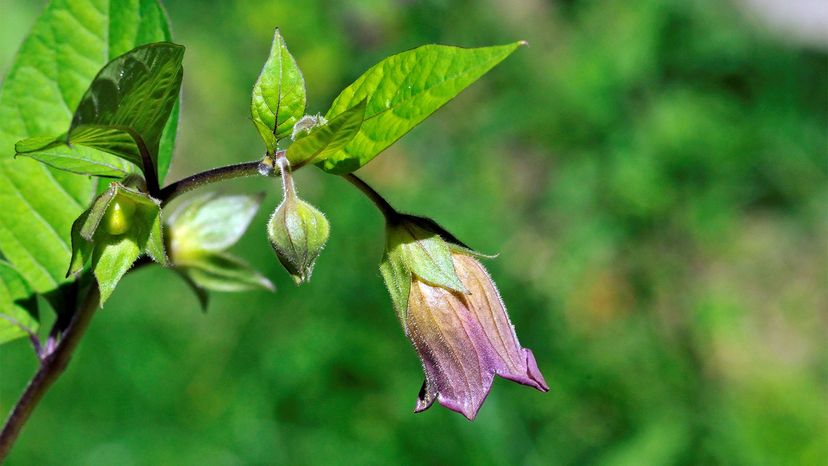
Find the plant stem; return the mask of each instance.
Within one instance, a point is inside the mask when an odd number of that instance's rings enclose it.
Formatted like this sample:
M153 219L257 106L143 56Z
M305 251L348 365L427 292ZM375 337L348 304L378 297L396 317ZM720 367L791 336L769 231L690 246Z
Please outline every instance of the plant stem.
M399 213L375 190L363 180L352 173L349 173L341 176L347 181L356 187L366 195L382 213L387 221L391 222L399 216Z
M215 182L249 176L260 175L259 166L261 161L255 161L220 167L198 173L173 183L160 190L160 199L163 207L173 199L185 193L199 188Z
M0 434L0 463L6 458L26 422L39 402L48 390L65 370L78 344L85 333L98 306L100 296L97 284L93 280L83 301L79 306L54 349L43 355L38 369L9 415ZM217 168L196 174L178 181L158 191L163 206L181 194L215 182L241 177L260 175L260 160ZM366 195L384 215L387 221L391 222L400 215L379 193L357 176L349 173L341 176ZM280 166L289 172L284 160ZM286 183L292 184L292 180L287 176Z
M60 342L52 353L45 356L42 360L38 370L12 410L0 434L0 463L5 459L24 425L32 413L34 409L50 387L65 370L73 353L88 327L99 304L99 290L96 283L92 283L82 303L75 313Z

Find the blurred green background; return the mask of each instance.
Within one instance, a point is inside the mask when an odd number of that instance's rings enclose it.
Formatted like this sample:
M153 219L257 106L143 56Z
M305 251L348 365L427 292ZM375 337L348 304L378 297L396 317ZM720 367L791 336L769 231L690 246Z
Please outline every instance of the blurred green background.
M532 348L552 390L547 395L499 379L475 423L437 406L420 415L410 414L423 377L417 357L402 333L377 270L383 242L381 216L346 182L309 168L298 173L298 190L330 216L333 234L310 283L297 289L280 268L266 241L264 223L280 197L275 184L260 178L217 185L222 192L269 191L259 217L236 251L277 282L278 293L216 294L206 316L184 284L171 272L151 267L128 277L96 320L66 374L42 402L13 452L9 464L32 465L432 464L623 465L820 465L828 459L828 250L828 64L826 35L807 36L799 25L770 25L748 2L690 1L402 1L173 1L167 2L176 41L187 46L181 134L170 180L213 166L257 158L263 148L248 117L250 89L267 54L273 26L279 26L305 74L312 112L323 111L340 89L385 55L432 42L474 46L527 39L530 43L359 173L403 210L432 216L476 249L501 254L487 264L503 295L524 346ZM43 1L0 0L0 70L5 71ZM0 407L4 415L36 367L28 344L21 341L0 348ZM800 11L807 20L819 12Z

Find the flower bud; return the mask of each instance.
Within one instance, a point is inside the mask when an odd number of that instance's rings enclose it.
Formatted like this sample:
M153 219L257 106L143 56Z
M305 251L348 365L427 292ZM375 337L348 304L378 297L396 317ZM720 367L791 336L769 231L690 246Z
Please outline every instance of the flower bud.
M275 211L268 224L268 236L271 244L280 262L287 270L298 285L309 280L315 261L327 242L329 234L329 224L323 213L294 194L286 196L284 200Z
M380 268L406 334L420 357L426 375L414 412L420 412L430 407L434 401L473 420L490 390L495 375L544 391L549 390L530 350L521 347L495 284L473 252L434 222L420 217L403 216L388 226L388 242L384 259Z
M114 199L111 203L105 215L105 224L107 232L111 235L116 236L122 235L128 231L131 225L131 219L135 212L136 204L127 199Z

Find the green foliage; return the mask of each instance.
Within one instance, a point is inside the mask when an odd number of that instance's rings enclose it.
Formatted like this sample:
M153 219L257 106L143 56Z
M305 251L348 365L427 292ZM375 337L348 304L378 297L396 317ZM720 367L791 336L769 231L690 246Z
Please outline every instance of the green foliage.
M388 57L372 67L339 94L326 114L328 120L366 99L365 117L359 132L343 149L318 163L327 172L339 174L351 172L364 165L516 50L524 42L517 42L509 45L468 49L441 45L427 45Z
M223 292L238 292L259 290L276 291L271 281L255 270L246 262L234 256L224 253L215 253L192 258L182 264L183 272L197 287L205 290Z
M502 253L491 269L525 346L532 348L553 389L544 397L500 382L473 426L440 411L410 416L421 370L388 310L388 295L372 271L379 255L382 221L346 185L307 174L305 191L336 226L322 266L315 273L312 287L274 297L263 292L214 297L208 318L173 310L190 305L183 286L167 270L142 271L120 285L123 299L113 300L96 319L65 379L46 397L9 459L9 464L273 464L338 464L345 450L355 464L680 464L779 465L820 464L826 456L824 309L826 154L828 67L824 48L799 46L791 36L781 39L742 17L739 2L492 2L485 9L473 2L383 2L269 1L205 2L178 0L167 4L190 51L188 69L207 70L190 82L180 152L197 155L204 167L237 161L241 150L255 151L259 139L234 115L261 57L249 50L268 41L274 21L302 52L303 70L316 96L307 112L325 112L329 99L380 57L424 42L478 43L524 37L533 43L393 147L394 155L364 167L361 174L403 207L427 211L474 245ZM38 211L45 220L67 227L92 198L91 181L21 160L0 160L0 250L10 243L8 227L24 242L66 253L43 226L8 222L24 205L18 193L63 207ZM45 130L5 132L5 122L18 122L18 110L3 110L0 138L9 158L16 139L65 132L73 108L60 105L60 88L26 70L19 93L35 106L45 93L55 93ZM32 369L32 353L22 340L0 350L0 410L6 411ZM2 8L0 65L21 39L36 2L13 0ZM250 234L235 249L265 275L289 283L269 254L262 254L263 235ZM59 190L27 191L30 170L53 177L80 200L76 207ZM97 50L74 95L76 103L99 67L131 46L112 54ZM141 21L132 20L97 29L97 36L133 38ZM73 33L62 44L89 39L73 20L66 23ZM44 46L27 41L46 57L60 46L75 56L69 45ZM65 258L50 266L45 262L62 280ZM100 377L104 366L118 377Z
M25 158L12 159L14 143L23 138L61 134L70 125L73 112L93 79L105 63L141 43L170 39L165 15L156 1L114 2L107 8L100 9L98 3L88 0L55 0L48 4L21 47L0 91L0 204L4 207L0 220L0 251L14 266L34 291L42 293L52 290L64 282L64 273L71 254L69 235L72 223L87 205L95 190L95 180L51 170L45 166ZM160 171L165 172L170 157L177 119L171 117L159 151ZM55 153L43 156L56 160ZM76 154L89 154L81 149Z
M306 106L306 92L304 78L295 60L288 50L278 29L275 30L271 50L253 89L251 108L252 118L269 151L272 152L276 147L277 142L291 133L294 124L304 115Z
M87 260L91 259L91 268L98 282L101 295L101 306L107 300L124 274L128 271L139 256L143 252L162 265L169 265L163 238L159 203L144 193L126 187L114 181L107 190L99 196L88 210L81 214L72 226L72 245L73 251L67 276L75 274L82 270Z
M219 196L214 193L208 193L190 199L178 207L167 220L171 257L177 271L195 291L203 308L207 306L207 291L236 292L255 290L275 290L274 284L244 261L225 252L229 248L238 242L252 221L263 199L263 195L229 195Z
M112 60L98 74L92 82L76 108L69 130L65 134L51 140L42 137L30 138L17 143L15 149L18 154L27 154L36 159L40 159L38 152L74 144L88 147L115 155L142 168L145 173L151 172L154 178L160 164L169 165L170 152L161 154L168 159L159 162L159 150L163 132L178 97L183 73L182 64L184 47L169 43L154 43L136 48ZM61 163L67 163L72 171L77 171L78 163L70 159L53 157L49 159L51 166L62 169ZM112 163L104 159L102 169L94 168L87 174L96 175L102 170L110 171ZM92 157L80 160L87 165L94 165L102 159L93 151ZM77 152L73 155L84 156L84 152Z
M319 160L325 160L340 150L354 138L359 131L364 119L366 101L364 100L352 107L333 117L323 124L316 125L309 129L307 134L301 134L296 139L287 149L286 156L293 170L308 164L314 163Z
M263 194L253 195L224 195L220 196L215 193L206 193L192 198L178 207L169 217L167 222L171 232L171 244L178 258L206 253L223 252L238 242L252 221L263 199Z
M19 338L28 336L37 331L39 324L39 318L36 299L31 296L31 289L20 274L7 262L0 260L0 344Z
M76 174L121 179L131 174L140 173L140 168L127 160L111 154L87 147L79 146L70 146L63 144L47 148L42 148L54 142L52 137L43 137L39 138L30 138L19 142L15 145L16 155L28 157L54 168Z

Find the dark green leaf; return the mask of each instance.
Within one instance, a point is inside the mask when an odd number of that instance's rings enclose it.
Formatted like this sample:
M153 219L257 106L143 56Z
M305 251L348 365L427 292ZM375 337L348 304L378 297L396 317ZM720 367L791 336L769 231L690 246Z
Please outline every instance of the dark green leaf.
M306 93L304 79L296 62L288 50L278 30L276 28L269 56L253 89L251 108L251 112L253 120L268 147L272 146L274 140L282 139L291 133L292 128L296 121L304 115L306 104ZM273 136L268 136L268 132Z
M353 171L364 165L508 56L524 42L518 42L506 45L478 48L463 48L439 45L427 45L389 57L375 65L340 93L325 116L337 115L359 102L367 99L365 117L359 132L342 150L328 157L318 165L328 172L339 174Z
M292 169L296 169L304 165L324 160L343 148L358 133L364 117L366 101L362 100L355 106L332 118L325 124L313 127L307 135L299 138L288 147L286 154Z
M45 142L44 138L27 139L16 145L17 154L23 154L40 152L62 145L76 144L100 150L120 157L142 168L146 174L148 170L157 171L158 156L162 134L178 97L183 71L181 66L184 50L182 46L169 43L155 43L138 47L108 63L95 78L81 100L75 112L68 132L50 142ZM41 147L36 147L38 142L43 143Z
M4 212L0 216L0 250L36 292L47 292L62 283L70 256L70 227L95 194L96 180L54 170L33 160L23 158L13 159L15 142L26 137L61 134L70 126L73 111L96 74L108 61L140 44L171 39L164 12L155 0L117 1L102 9L99 2L88 0L52 0L45 8L23 44L0 90L0 204ZM170 118L159 156L159 171L168 165L176 120ZM97 14L82 14L92 10Z

